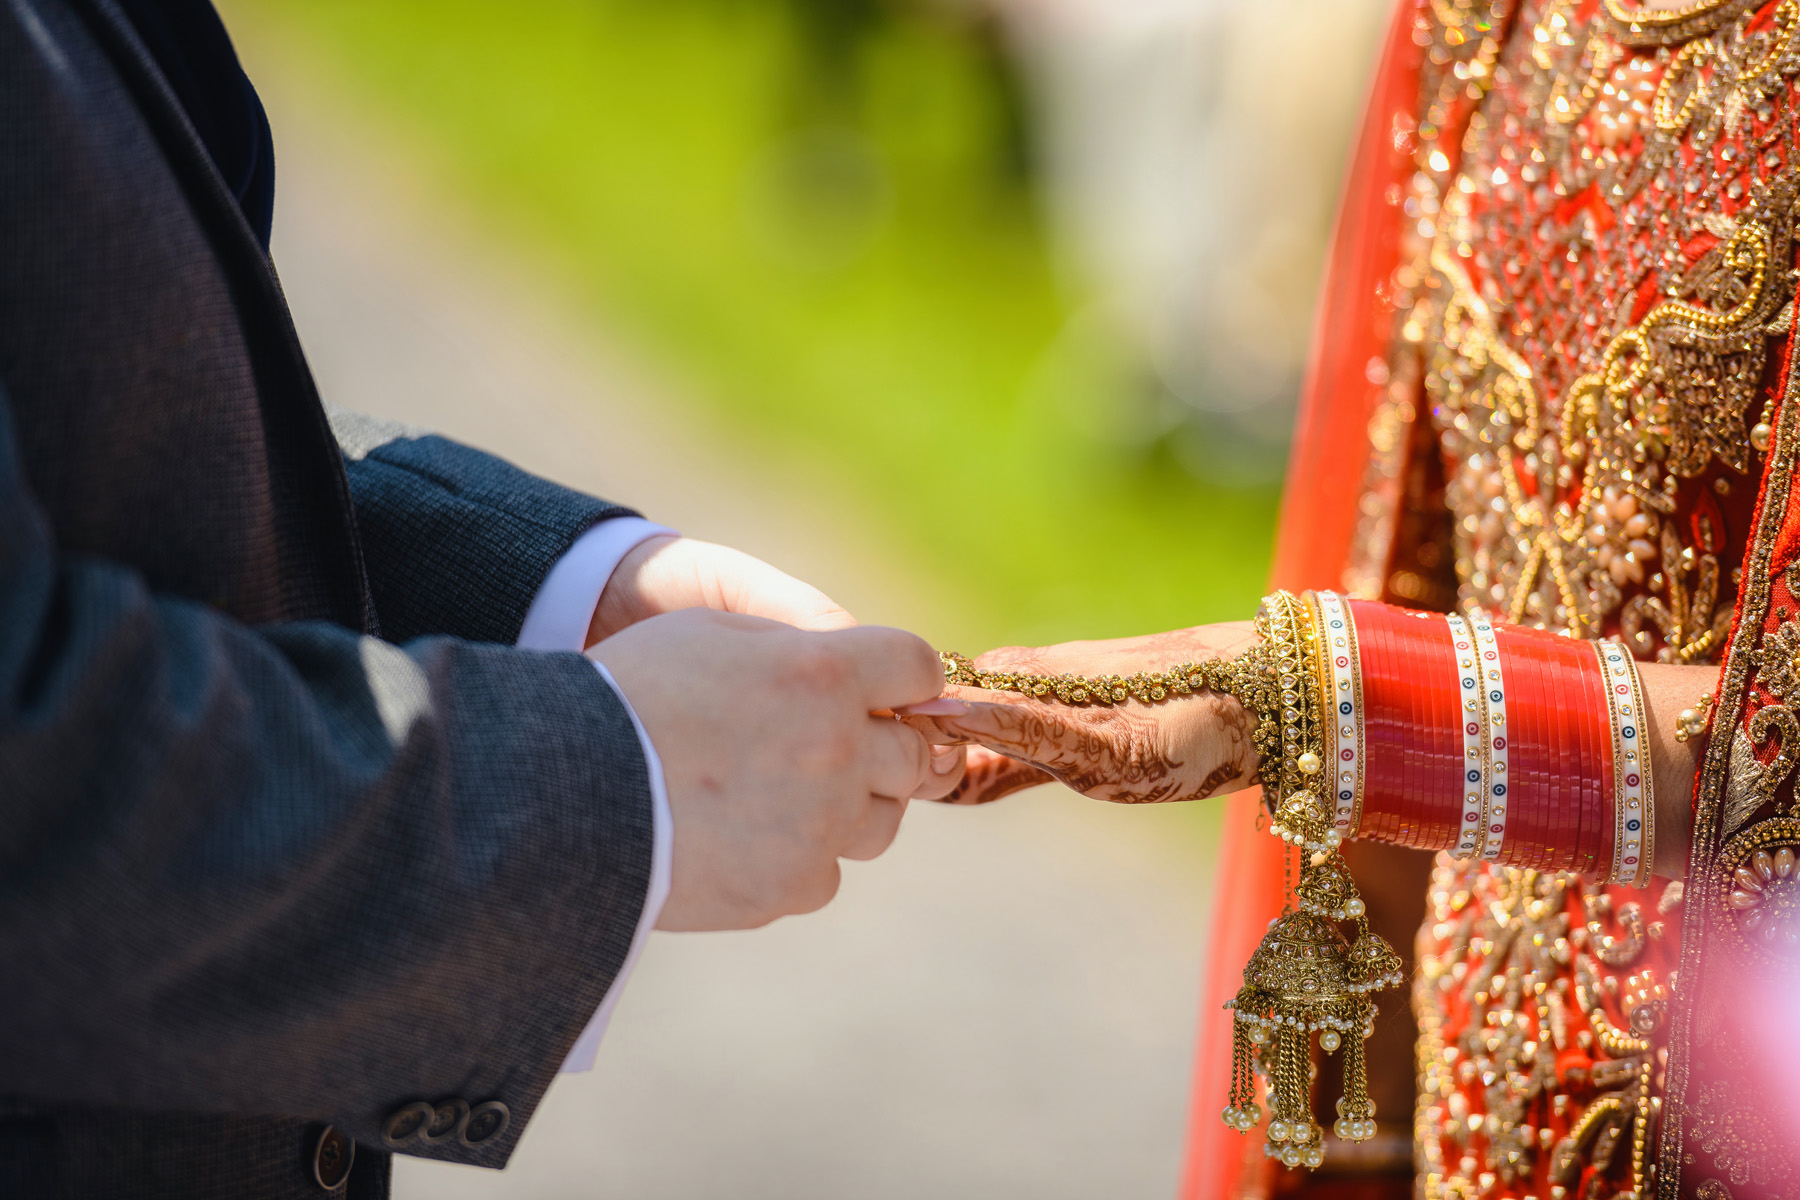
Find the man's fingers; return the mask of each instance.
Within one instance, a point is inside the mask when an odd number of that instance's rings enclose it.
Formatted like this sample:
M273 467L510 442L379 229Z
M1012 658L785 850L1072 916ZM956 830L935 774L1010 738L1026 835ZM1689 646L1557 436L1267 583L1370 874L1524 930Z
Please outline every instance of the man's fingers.
M831 634L845 646L855 663L866 709L896 709L931 699L942 694L946 683L943 668L935 650L921 638L902 630L877 626L863 626Z
M862 861L874 859L887 850L895 838L906 807L906 800L880 795L871 797L863 818L848 843L840 852L840 857Z
M919 733L906 725L887 718L870 717L868 721L865 760L867 767L866 790L878 796L910 797L922 786L930 774L930 747Z
M818 589L752 556L720 547L718 551L731 556L738 569L734 572L721 572L719 585L725 592L722 606L728 610L778 620L804 630L815 631L839 630L854 627L857 623L852 615Z

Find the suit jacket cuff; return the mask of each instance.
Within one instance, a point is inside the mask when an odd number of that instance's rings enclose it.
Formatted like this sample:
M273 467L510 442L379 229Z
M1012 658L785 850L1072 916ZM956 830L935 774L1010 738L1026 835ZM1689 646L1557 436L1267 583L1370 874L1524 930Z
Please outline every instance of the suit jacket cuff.
M344 457L375 608L384 637L395 642L435 634L511 645L517 639L532 601L553 567L584 532L603 520L638 515L634 511L539 478L489 454L429 433L335 409L328 411Z
M527 612L517 643L520 648L543 650L583 650L593 611L622 558L649 538L674 535L674 531L637 517L621 517L603 522L583 533L550 570ZM614 1010L668 896L672 865L672 820L660 759L649 735L614 678L601 663L593 664L619 698L631 721L644 754L652 798L654 835L651 873L647 894L625 962L561 1067L565 1073L590 1070Z
M600 1006L565 1059L560 1070L565 1073L585 1072L593 1067L597 1052L623 991L668 899L672 876L672 817L661 760L646 730L620 686L603 664L595 662L595 667L620 698L636 732L644 752L652 796L653 834L651 873L646 899L626 958Z

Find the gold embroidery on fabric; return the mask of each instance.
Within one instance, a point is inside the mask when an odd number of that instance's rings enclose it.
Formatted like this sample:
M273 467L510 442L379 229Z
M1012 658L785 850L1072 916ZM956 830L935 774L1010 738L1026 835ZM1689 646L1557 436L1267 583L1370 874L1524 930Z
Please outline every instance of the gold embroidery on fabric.
M1528 1186L1540 1162L1546 1162L1555 1200L1589 1173L1596 1180L1616 1171L1628 1177L1634 1194L1645 1197L1651 1170L1649 1137L1657 1106L1651 1087L1657 1034L1667 1017L1668 987L1642 959L1656 934L1635 902L1617 909L1606 891L1569 875L1474 867L1441 856L1433 877L1427 928L1422 931L1414 998L1422 1032L1417 1056L1423 1088L1415 1115L1415 1139L1424 1200L1469 1199L1490 1192L1496 1184ZM1553 1139L1547 1118L1567 1114L1571 1095L1592 1089L1595 1093L1564 1138ZM1468 1007L1459 1037L1446 1040L1446 1014L1453 1005ZM1617 996L1619 1020L1608 1012L1608 996ZM1471 1107L1465 1087L1482 1097L1479 1109Z
M1717 556L1707 550L1695 556L1691 548L1684 547L1666 522L1660 534L1660 562L1664 569L1666 598L1639 594L1626 601L1620 611L1620 633L1637 657L1685 662L1704 661L1722 644L1731 619L1731 607L1718 605L1721 568ZM1646 625L1653 625L1663 641L1663 650L1657 651Z
M1784 1189L1793 1187L1794 1174L1786 1135L1772 1125L1766 1112L1739 1088L1726 1081L1716 1081L1701 1089L1690 1134L1719 1170L1724 1171L1733 1186Z
M1763 786L1764 767L1756 756L1755 747L1747 730L1739 727L1732 736L1729 779L1722 817L1722 831L1728 836L1750 819L1768 801Z
M1699 780L1682 931L1680 976L1692 984L1677 991L1672 1009L1663 1100L1663 1122L1656 1163L1658 1200L1678 1200L1681 1169L1692 1157L1690 1146L1715 1157L1716 1164L1738 1163L1734 1129L1742 1133L1734 1088L1718 1078L1707 1082L1696 1095L1690 1095L1696 1012L1703 1003L1728 1012L1727 985L1709 972L1728 963L1715 931L1732 930L1743 940L1742 909L1731 902L1744 849L1750 846L1748 862L1759 880L1765 879L1754 855L1770 847L1754 843L1756 824L1723 847L1723 814L1732 776L1733 739L1715 738L1710 742ZM1800 358L1792 358L1771 416L1772 438L1763 484L1764 502L1742 568L1745 585L1738 624L1731 634L1714 719L1717 728L1735 728L1741 725L1752 679L1760 664L1757 642L1772 603L1773 551L1791 505L1795 461L1800 452L1800 417L1792 400L1800 381ZM1780 1144L1743 1144L1742 1149L1771 1160L1787 1157ZM1714 1050L1732 1034L1709 1030ZM1744 1183L1755 1180L1755 1166L1746 1162ZM1792 910L1784 899L1781 912L1791 920ZM1736 1185L1740 1171L1728 1165Z
M1717 719L1702 775L1689 883L1662 891L1656 914L1684 907L1680 978L1696 980L1722 940L1783 940L1800 898L1800 813L1758 821L1792 773L1800 725L1783 704L1744 711L1769 596L1769 557L1787 506L1800 433L1794 414L1760 398L1791 393L1800 363L1779 389L1765 387L1769 339L1791 337L1794 286L1792 78L1799 69L1800 1L1700 0L1675 10L1604 0L1600 10L1568 0L1528 4L1509 33L1500 6L1428 0L1414 38L1427 55L1415 125L1395 122L1395 145L1410 140L1418 171L1388 202L1404 211L1401 263L1380 294L1396 315L1390 353L1366 372L1383 395L1369 426L1373 450L1346 583L1361 595L1382 595L1394 553L1395 510L1414 423L1431 419L1446 461L1462 606L1591 638L1615 626L1637 655L1677 662L1727 661ZM1531 1180L1535 1164L1550 1175L1550 1200L1675 1199L1696 1150L1735 1185L1746 1155L1785 1156L1785 1150L1730 1139L1749 1130L1710 1079L1688 1096L1695 995L1721 996L1643 966L1663 926L1632 906L1568 878L1440 864L1415 987L1422 1092L1414 1123L1424 1196L1473 1198ZM1593 1056L1590 1075L1569 1091L1554 1058L1575 1046ZM1761 467L1768 498L1750 530L1743 500ZM1540 1115L1546 1106L1574 1122L1555 1140ZM1700 1183L1701 1200L1733 1200L1725 1181ZM1743 628L1730 626L1741 586Z
M1668 45L1687 40L1712 31L1724 22L1737 16L1753 5L1754 0L1699 0L1677 9L1652 8L1638 0L1604 0L1605 11L1617 24L1617 33L1623 43L1634 46Z
M1389 388L1369 427L1375 448L1346 584L1358 594L1380 595L1395 530L1393 515L1410 419L1408 363L1424 355L1424 377L1452 464L1463 607L1593 637L1614 620L1640 656L1687 663L1715 659L1730 621L1731 586L1720 563L1725 534L1715 523L1696 529L1693 545L1672 527L1677 489L1716 463L1747 474L1766 423L1754 421L1771 327L1785 329L1793 283L1788 270L1792 196L1785 120L1774 119L1799 60L1800 0L1782 0L1762 24L1742 16L1748 4L1704 3L1670 11L1614 2L1611 17L1582 26L1571 0L1544 3L1523 31L1521 53L1491 47L1504 7L1436 0L1415 141L1419 169L1399 203L1413 250L1382 293L1399 314L1393 354L1369 372ZM1532 250L1504 271L1483 256L1482 235L1503 218L1543 224ZM1565 307L1615 274L1620 291L1607 310L1629 314L1653 282L1663 295L1637 322L1604 330L1606 312ZM1549 313L1565 324L1537 331L1514 300L1536 285L1569 292ZM1576 364L1578 375L1547 378L1512 341L1523 330L1526 348ZM1452 152L1444 122L1473 100L1461 150ZM1515 193L1546 195L1546 182L1563 201L1536 200L1538 215L1515 216ZM1541 147L1519 138L1519 103L1540 123ZM1689 223L1719 240L1690 262ZM1629 47L1682 43L1663 64ZM1482 264L1481 284L1474 283L1466 263ZM1650 237L1661 259L1636 248ZM1636 133L1642 149L1619 153ZM1695 195L1721 209L1698 210Z
M1420 348L1425 332L1411 314L1429 277L1428 256L1443 195L1451 180L1456 131L1445 127L1458 107L1483 98L1493 84L1502 41L1513 14L1515 0L1430 0L1415 26L1415 38L1428 40L1415 118L1397 123L1392 131L1395 146L1409 148L1416 168L1401 194L1386 197L1403 215L1399 266L1376 297L1382 308L1394 314L1394 334L1386 358L1371 358L1364 371L1368 383L1377 393L1368 426L1370 453L1352 546L1341 583L1348 594L1376 600L1383 594L1396 530L1396 515L1412 425L1419 415L1413 401L1419 395Z
M1719 460L1740 473L1750 468L1746 413L1760 391L1770 321L1787 299L1791 284L1769 266L1776 249L1789 254L1793 186L1783 179L1753 207L1762 218L1733 221L1732 237L1704 255L1643 319L1610 338L1595 369L1574 379L1559 403L1547 403L1530 365L1501 339L1490 307L1477 292L1453 247L1467 235L1468 201L1455 191L1430 261L1441 289L1424 374L1442 426L1465 451L1459 479L1464 504L1501 488L1471 529L1464 523L1465 598L1470 607L1495 607L1512 623L1552 624L1578 636L1595 636L1623 599L1620 585L1642 578L1646 559L1660 562L1665 595L1634 597L1620 617L1621 631L1640 654L1651 650L1647 626L1661 634L1663 661L1701 661L1721 643L1731 612L1719 606L1720 565L1712 545L1695 555L1660 518L1673 511L1675 488ZM1653 553L1644 536L1659 526L1660 542ZM1631 565L1627 573L1612 569L1614 558Z
M1785 622L1766 635L1757 656L1758 684L1773 694L1782 703L1800 699L1800 627L1791 622Z

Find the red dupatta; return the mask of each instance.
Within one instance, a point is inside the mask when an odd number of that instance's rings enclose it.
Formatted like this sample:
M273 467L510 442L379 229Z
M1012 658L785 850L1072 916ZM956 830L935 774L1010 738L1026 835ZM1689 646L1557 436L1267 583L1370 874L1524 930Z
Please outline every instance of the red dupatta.
M1382 393L1367 364L1386 360L1394 318L1378 293L1398 263L1402 216L1392 204L1414 169L1410 121L1417 105L1421 52L1413 40L1416 0L1400 0L1389 25L1346 179L1316 313L1311 355L1290 459L1272 575L1273 587L1292 589L1338 587L1348 559L1367 462L1367 426ZM1260 1160L1260 1148L1225 1126L1218 1115L1227 1102L1231 1057L1231 1023L1223 1007L1241 985L1243 967L1283 903L1282 845L1258 829L1260 793L1247 790L1227 800L1206 958L1187 1153L1179 1194L1182 1200L1227 1200L1239 1192L1248 1148Z

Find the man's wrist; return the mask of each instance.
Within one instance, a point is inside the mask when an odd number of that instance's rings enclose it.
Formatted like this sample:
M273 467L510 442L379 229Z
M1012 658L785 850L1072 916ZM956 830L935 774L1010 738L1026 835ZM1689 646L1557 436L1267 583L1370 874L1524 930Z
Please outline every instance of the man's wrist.
M641 573L651 558L680 539L680 534L658 527L658 531L642 538L621 556L594 604L586 635L585 647L594 645L627 627L657 613L646 602L640 583Z
M624 560L648 540L679 537L673 530L639 517L619 517L597 523L581 535L551 567L530 606L515 644L525 649L583 651L594 642L590 635L599 602Z

